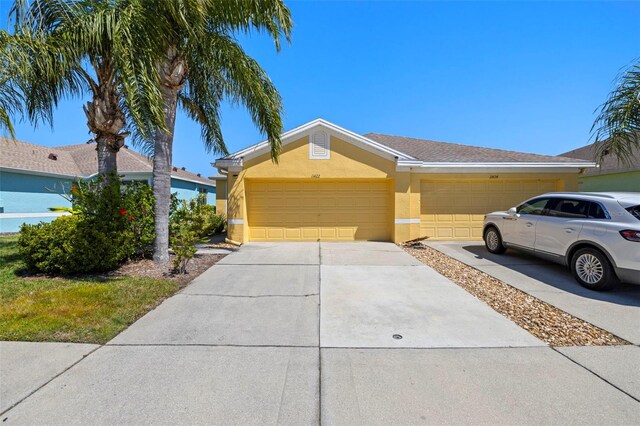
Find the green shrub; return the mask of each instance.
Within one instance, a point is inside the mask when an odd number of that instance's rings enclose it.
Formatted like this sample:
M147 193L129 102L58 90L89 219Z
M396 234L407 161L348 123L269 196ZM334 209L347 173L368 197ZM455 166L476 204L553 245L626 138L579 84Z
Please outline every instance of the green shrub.
M175 254L173 265L175 272L185 274L188 262L193 258L197 250L196 245L198 239L194 232L190 231L187 227L180 227L170 238L171 246Z
M75 183L72 187L69 199L73 204L72 215L59 218L49 224L27 225L21 227L19 241L20 252L28 268L34 271L56 274L68 274L106 271L116 268L123 260L148 253L155 239L153 216L153 196L151 188L145 183L137 182L122 186L118 176L113 175L108 178L103 177L93 181Z
M51 223L42 223L35 225L25 225L21 227L18 243L20 252L27 266L30 270L53 274L66 274L107 271L116 267L122 259L122 253L115 241L78 215L59 217Z
M146 255L151 254L155 237L154 220L154 198L152 188L145 182L134 182L126 185L122 190L122 198L121 203L126 212L125 217L126 226L124 231L125 235L125 245L124 249L127 257Z
M226 227L226 219L221 215L216 214L215 207L206 204L202 204L196 200L187 201L173 201L173 204L170 216L170 233L176 233L180 228L185 227L190 231L194 233L197 239L202 240L213 235L224 231Z

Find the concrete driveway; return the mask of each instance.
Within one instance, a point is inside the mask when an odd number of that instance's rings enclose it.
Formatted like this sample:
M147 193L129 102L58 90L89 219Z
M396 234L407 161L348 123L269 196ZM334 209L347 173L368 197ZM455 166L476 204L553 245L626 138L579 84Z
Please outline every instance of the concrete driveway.
M471 241L469 242L430 242L426 244L458 260L497 278L508 284L532 295L575 316L602 328L636 345L640 344L640 286L625 284L611 292L596 292L582 287L574 280L568 268L511 250L502 255L495 255L488 252L482 242Z
M573 423L634 423L640 415L640 385L617 369L598 375L575 356L553 350L394 245L385 243L257 243L244 245L114 339L71 366L1 416L5 424L321 424L398 424L487 423L508 424ZM625 351L617 356L623 365L631 355Z

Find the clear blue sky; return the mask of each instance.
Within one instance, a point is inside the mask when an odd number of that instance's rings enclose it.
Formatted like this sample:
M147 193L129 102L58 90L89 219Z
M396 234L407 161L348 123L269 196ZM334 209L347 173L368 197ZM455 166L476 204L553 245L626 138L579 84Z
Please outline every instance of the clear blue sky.
M277 55L268 37L257 35L242 39L243 46L263 65L281 92L285 106L285 130L320 117L359 133L375 132L546 154L557 154L587 144L596 107L605 100L618 72L640 56L640 2L488 2L369 2L289 1L295 24L292 42ZM80 100L69 100L60 105L55 117L55 127L32 129L26 122L17 126L18 138L40 144L55 145L84 142L89 139ZM178 119L173 163L207 175L215 174L209 164L215 157L205 153L197 127L183 116ZM223 129L229 150L234 151L263 139L243 109L227 107L223 115ZM1 17L5 23L9 0L0 0Z

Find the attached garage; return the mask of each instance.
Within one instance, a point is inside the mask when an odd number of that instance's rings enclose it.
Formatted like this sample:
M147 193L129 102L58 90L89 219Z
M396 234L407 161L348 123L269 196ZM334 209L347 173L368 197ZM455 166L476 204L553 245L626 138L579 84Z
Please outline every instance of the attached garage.
M527 198L550 191L576 191L580 171L595 165L583 160L502 150L373 133L360 135L318 118L281 135L282 149L277 162L271 160L269 141L264 141L215 161L214 166L220 171L216 208L228 216L228 241L239 244L254 241L388 241L401 242L424 237L443 240L481 239L483 215L491 211L508 209Z
M444 180L425 180L421 182L421 203L420 230L421 236L425 236L431 239L454 240L465 240L482 238L482 227L484 215L489 212L497 210L506 210L529 198L542 193L560 190L558 179L460 179Z
M389 180L342 181L284 180L252 181L246 180L247 222L250 241L339 241L370 240L387 241L392 239L391 228L393 217L391 198L392 192Z

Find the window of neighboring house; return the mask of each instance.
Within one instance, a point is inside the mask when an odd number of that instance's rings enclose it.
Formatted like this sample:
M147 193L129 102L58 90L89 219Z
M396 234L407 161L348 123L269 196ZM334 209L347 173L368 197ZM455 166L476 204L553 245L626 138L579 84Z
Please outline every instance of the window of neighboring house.
M527 215L542 215L544 211L546 206L550 199L548 198L540 198L534 199L529 201L522 204L516 208L517 213Z
M207 197L208 189L205 187L198 187L197 189L198 193L198 197L197 200L198 204L203 205L207 204Z

